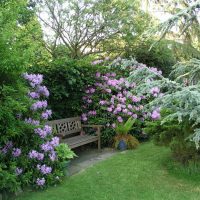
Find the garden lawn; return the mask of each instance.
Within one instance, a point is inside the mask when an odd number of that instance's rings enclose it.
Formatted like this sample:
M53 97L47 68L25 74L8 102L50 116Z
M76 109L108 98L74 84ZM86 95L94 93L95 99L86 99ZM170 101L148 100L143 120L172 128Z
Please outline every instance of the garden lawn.
M139 146L137 150L128 151L120 153L85 170L80 173L68 178L59 186L45 190L45 191L25 193L17 198L17 200L93 200L200 200L200 179L187 175L182 175L167 169L166 164L170 158L170 152L168 148L155 146L151 143L147 143Z

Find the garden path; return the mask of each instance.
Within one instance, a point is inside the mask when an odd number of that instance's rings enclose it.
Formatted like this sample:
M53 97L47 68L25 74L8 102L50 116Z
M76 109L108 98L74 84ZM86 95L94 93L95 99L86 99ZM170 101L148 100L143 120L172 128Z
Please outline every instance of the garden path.
M75 174L81 171L83 171L88 167L93 165L98 162L106 159L112 156L117 153L118 153L118 151L114 149L110 148L105 148L100 151L97 150L97 149L89 148L91 149L82 150L84 151L79 151L76 153L78 157L77 157L70 162L68 169L68 176L74 175Z

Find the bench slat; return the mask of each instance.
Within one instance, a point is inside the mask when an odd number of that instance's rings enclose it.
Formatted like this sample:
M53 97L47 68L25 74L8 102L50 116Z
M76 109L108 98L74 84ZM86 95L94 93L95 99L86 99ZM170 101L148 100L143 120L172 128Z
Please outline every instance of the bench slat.
M97 136L87 135L79 135L77 136L73 136L75 137L67 138L60 141L64 142L63 141L69 144L74 144L82 142L82 141L86 141L92 139L98 139L98 137Z

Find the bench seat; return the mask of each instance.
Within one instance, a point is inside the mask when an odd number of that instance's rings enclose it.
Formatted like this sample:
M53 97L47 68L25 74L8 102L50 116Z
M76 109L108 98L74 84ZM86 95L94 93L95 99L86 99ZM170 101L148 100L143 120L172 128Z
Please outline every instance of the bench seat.
M77 135L79 136L74 136L69 138L63 139L61 139L62 144L63 143L67 143L70 148L72 149L82 145L97 141L98 141L99 137L98 139L98 136L86 135Z

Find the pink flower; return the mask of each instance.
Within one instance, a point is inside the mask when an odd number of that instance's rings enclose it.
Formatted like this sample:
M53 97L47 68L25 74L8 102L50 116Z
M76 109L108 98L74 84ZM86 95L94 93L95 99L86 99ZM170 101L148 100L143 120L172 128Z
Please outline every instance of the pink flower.
M157 87L155 87L151 89L150 92L153 96L158 97L156 96L160 93L160 89Z
M141 98L134 96L132 96L132 101L134 102L138 102L142 99Z
M138 115L137 117L137 114L133 114L132 117L136 119L137 119Z
M130 104L128 104L128 109L132 110L131 109L134 107Z
M115 128L116 126L116 124L114 122L111 126L113 127L111 128Z
M132 116L133 113L129 111L127 114L130 116Z
M122 112L126 114L128 113L128 110L127 109L123 109L123 111Z
M121 107L117 107L116 110L117 112L121 112L122 108L121 110Z
M111 93L111 89L106 89L106 92Z
M96 74L96 77L100 77L101 75L100 71L99 73L98 71Z
M154 120L160 119L161 115L160 117L160 114L158 110L154 110L151 115L151 118Z
M91 94L95 92L95 89L94 88L90 88L90 92Z
M122 117L120 116L117 117L118 122L122 123L123 121Z
M100 100L99 104L102 105L104 105L108 103L104 100Z
M112 108L110 107L108 107L107 110L108 112L112 112Z

